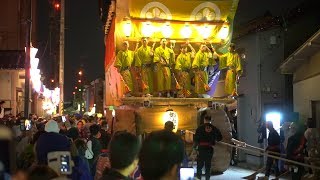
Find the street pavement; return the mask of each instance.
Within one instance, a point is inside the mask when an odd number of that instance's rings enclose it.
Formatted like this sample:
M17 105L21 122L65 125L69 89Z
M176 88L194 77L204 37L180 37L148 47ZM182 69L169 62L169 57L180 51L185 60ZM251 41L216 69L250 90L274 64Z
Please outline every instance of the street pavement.
M255 172L255 171L248 169L243 168L235 166L230 166L228 170L223 173L224 174L212 175L210 178L210 180L244 180L241 178L252 174ZM287 175L286 177L280 178L280 180L288 180L290 179ZM257 178L255 179L258 179L258 177L264 177L264 174L261 173L256 176ZM270 180L274 178L274 176L270 176L269 178ZM203 175L202 180L204 180L205 179Z

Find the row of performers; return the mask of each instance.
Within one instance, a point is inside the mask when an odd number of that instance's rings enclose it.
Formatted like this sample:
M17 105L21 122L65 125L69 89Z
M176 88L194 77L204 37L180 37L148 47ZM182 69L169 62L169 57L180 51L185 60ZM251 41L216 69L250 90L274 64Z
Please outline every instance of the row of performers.
M242 68L239 56L235 51L235 45L231 43L228 53L224 54L218 54L212 46L210 48L205 44L201 45L197 53L188 41L180 46L180 53L175 59L175 54L172 45L170 49L167 45L167 39L161 39L159 47L155 48L155 42L152 46L148 46L148 38L142 38L142 44L140 48L138 42L134 51L130 50L128 41L124 41L122 44L122 49L117 54L116 60L114 65L120 74L125 85L125 95L130 96L137 93L133 93L134 89L140 89L142 95L151 95L171 97L173 91L177 91L179 97L189 97L193 95L200 97L211 89L208 84L208 74L205 68L209 66L213 66L217 64L216 60L219 60L219 69L223 69L227 68L225 83L225 94L232 96L236 96L236 83L242 72ZM194 84L194 89L191 85L192 79ZM192 50L188 52L188 46ZM135 85L142 88L134 88Z

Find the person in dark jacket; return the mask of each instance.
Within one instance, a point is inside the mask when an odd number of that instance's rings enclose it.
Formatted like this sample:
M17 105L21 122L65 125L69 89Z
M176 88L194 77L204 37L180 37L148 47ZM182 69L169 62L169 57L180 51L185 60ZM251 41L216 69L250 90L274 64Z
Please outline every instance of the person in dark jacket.
M79 132L77 128L75 127L70 128L67 132L67 137L71 138L73 141L74 141L80 137L79 134Z
M74 141L74 146L72 147L77 149L74 152L72 159L74 163L75 166L73 167L72 176L71 175L72 180L92 180L93 178L93 177L90 171L90 167L88 161L85 157L85 152L87 148L86 143L84 140L79 138Z
M91 159L89 159L90 167L93 168L94 162L95 162L100 154L102 149L102 144L101 146L100 140L101 136L100 129L99 125L95 124L94 124L90 126L90 132L91 136L90 139L92 142L92 146L93 158ZM92 169L91 169L93 173L95 171Z
M107 169L104 173L103 177L100 179L105 180L128 180L132 179L129 176L136 168L138 164L138 156L140 148L140 144L138 138L134 135L127 132L120 132L122 133L117 133L115 134L110 142L109 149L109 153L111 168Z
M268 141L268 145L266 149L266 151L277 152L275 153L280 153L280 136L278 132L274 129L273 124L271 121L267 121L266 123L266 127L269 131ZM276 175L276 176L280 175L279 170L278 164L278 160L271 157L267 157L265 179L269 177L270 175L271 169L273 165L276 167L274 167Z
M172 132L174 128L174 123L171 121L167 121L165 124L164 129L168 131Z
M111 137L109 133L108 132L108 125L106 121L102 121L101 124L100 132L101 134L100 142L103 147L107 147L110 141Z
M304 163L304 156L305 156L304 152L306 144L306 140L304 136L304 132L303 132L301 127L297 126L299 125L293 122L290 126L289 128L291 132L292 136L289 137L287 145L287 157L288 159ZM302 177L304 173L304 168L303 166L299 166L293 165L293 168L290 168L292 177L292 180L300 180Z
M210 179L211 166L211 162L213 154L213 148L216 142L217 141L221 141L222 139L222 135L219 129L212 125L211 122L211 116L207 115L204 118L204 124L200 125L197 129L194 138L194 143L195 141L194 148L198 151L197 164L197 178L201 180L202 170L203 166L205 166L205 174L206 180Z

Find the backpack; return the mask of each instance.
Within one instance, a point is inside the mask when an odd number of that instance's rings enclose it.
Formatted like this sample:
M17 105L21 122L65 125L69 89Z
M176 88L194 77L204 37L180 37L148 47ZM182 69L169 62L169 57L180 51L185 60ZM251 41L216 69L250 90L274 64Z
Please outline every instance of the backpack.
M91 140L87 140L86 144L87 148L85 152L85 158L89 160L92 159L93 159L94 154L92 150L92 141Z
M107 152L105 153L103 153L99 155L95 164L95 168L94 166L95 172L94 170L95 174L94 180L95 179L101 179L101 178L103 175L103 173L105 169L109 169L111 168L109 156Z
M88 160L83 159L80 157L75 157L74 159L73 157L74 165L75 165L72 170L72 175L68 177L71 178L73 180L93 180L93 176L90 174L90 170L89 165L87 161Z

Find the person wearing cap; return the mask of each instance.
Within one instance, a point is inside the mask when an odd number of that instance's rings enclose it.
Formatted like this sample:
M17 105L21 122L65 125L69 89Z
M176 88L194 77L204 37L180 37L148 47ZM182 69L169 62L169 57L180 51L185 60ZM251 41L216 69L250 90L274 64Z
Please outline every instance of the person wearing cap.
M152 47L148 46L148 38L144 37L141 40L142 44L141 47L138 48L135 55L135 64L134 64L138 69L138 71L141 77L140 76L142 83L142 93L145 95L150 95L153 91L153 71L152 67L153 63L153 58L154 48L155 42Z
M213 154L213 148L216 142L217 141L221 141L222 139L222 135L219 129L212 125L211 122L211 116L205 114L204 119L204 124L200 125L197 129L194 138L194 149L198 152L197 161L197 178L201 180L202 170L203 166L205 166L205 176L206 180L210 180L211 168L211 162Z
M134 52L130 50L129 49L129 43L128 41L124 41L122 44L122 50L121 50L117 53L116 60L114 65L117 69L118 71L121 75L125 84L126 89L125 91L125 95L129 96L131 95L130 92L131 92L135 89L134 88L132 77L131 66L133 65L134 57Z
M0 119L4 118L5 111L4 110L3 104L6 103L4 101L0 101Z
M159 94L159 96L165 95L170 98L171 84L171 66L175 65L174 59L175 59L173 50L167 47L167 39L162 39L160 42L160 46L156 48L154 54L154 58L153 60L155 64L155 72L156 90Z
M60 129L57 122L53 120L50 120L46 123L45 128L45 133L41 135L37 141L35 149L37 158L38 164L47 164L47 155L49 152L60 151L70 151L71 143L71 142L66 136L59 134Z
M219 58L219 68L222 69L227 69L227 72L225 80L225 93L228 95L232 96L236 96L238 95L237 92L236 87L238 83L239 77L241 76L243 69L242 70L241 60L238 54L235 50L236 49L235 44L231 43L226 54L223 54L223 55L215 53Z

